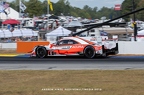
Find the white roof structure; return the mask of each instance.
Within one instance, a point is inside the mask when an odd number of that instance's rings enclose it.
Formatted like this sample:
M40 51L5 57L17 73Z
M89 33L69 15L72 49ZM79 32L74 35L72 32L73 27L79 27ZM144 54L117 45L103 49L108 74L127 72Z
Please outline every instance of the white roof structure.
M69 36L67 35L71 34L72 31L66 29L61 26L58 27L58 28L53 31L51 31L51 32L46 34L46 36Z
M8 30L0 30L0 38L4 38L15 37L21 37L19 36L27 37L38 36L38 32L34 31L30 29L15 29L12 33L11 31L7 29Z
M82 23L77 20L74 20L70 22L66 27L82 27L84 25Z
M4 13L0 13L0 19L4 19L2 20L9 19L18 19L19 17L19 12L18 12L12 8L10 7L5 10L6 11L8 15L7 15Z
M140 30L142 31L138 31L137 35L144 35L144 30Z

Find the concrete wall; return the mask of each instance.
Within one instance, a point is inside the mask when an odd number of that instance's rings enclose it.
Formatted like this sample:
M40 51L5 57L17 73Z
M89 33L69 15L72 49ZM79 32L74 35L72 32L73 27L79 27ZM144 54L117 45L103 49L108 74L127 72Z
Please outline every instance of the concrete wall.
M129 42L123 41L119 41L119 54L144 54L144 42Z
M120 41L118 42L119 44L119 54L144 54L144 42L130 42L126 41L128 42L124 41ZM0 43L0 49L16 49L17 48L17 44L15 43Z
M16 49L17 48L17 44L15 43L0 43L0 49Z

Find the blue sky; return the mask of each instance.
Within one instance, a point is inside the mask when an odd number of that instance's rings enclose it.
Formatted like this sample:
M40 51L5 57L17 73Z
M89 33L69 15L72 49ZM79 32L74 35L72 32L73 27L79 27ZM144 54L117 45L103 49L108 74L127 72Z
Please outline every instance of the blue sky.
M91 8L96 7L98 7L98 9L102 8L104 6L110 8L115 6L115 4L120 4L125 0L67 0L69 1L71 6L80 7L78 8L83 8L84 5L87 5L91 7ZM52 0L50 1L56 3L58 0ZM12 0L6 0L6 1L10 2L8 1L14 1ZM40 0L43 1L45 0ZM27 1L29 0L25 0Z

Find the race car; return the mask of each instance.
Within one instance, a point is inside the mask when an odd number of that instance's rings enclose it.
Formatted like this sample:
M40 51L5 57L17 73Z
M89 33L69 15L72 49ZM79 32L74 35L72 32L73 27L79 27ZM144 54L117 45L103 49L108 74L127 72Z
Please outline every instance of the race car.
M39 58L44 58L49 56L60 55L82 55L86 57L87 58L95 58L96 55L103 56L107 56L111 54L117 54L118 52L118 43L114 44L116 45L112 47L108 47L105 45L103 45L89 41L85 39L78 37L63 37L63 38L56 42L57 43L50 44L46 46L38 45L40 46L35 46L31 53L32 58L34 56L35 56Z

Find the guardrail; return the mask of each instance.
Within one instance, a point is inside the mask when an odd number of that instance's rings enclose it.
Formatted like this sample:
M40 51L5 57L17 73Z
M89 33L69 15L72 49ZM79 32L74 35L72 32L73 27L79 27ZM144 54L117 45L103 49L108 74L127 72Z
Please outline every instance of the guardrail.
M122 41L118 41L119 49L119 54L144 54L144 42L136 42ZM17 48L17 43L0 43L0 50L5 49L12 49L12 50Z

